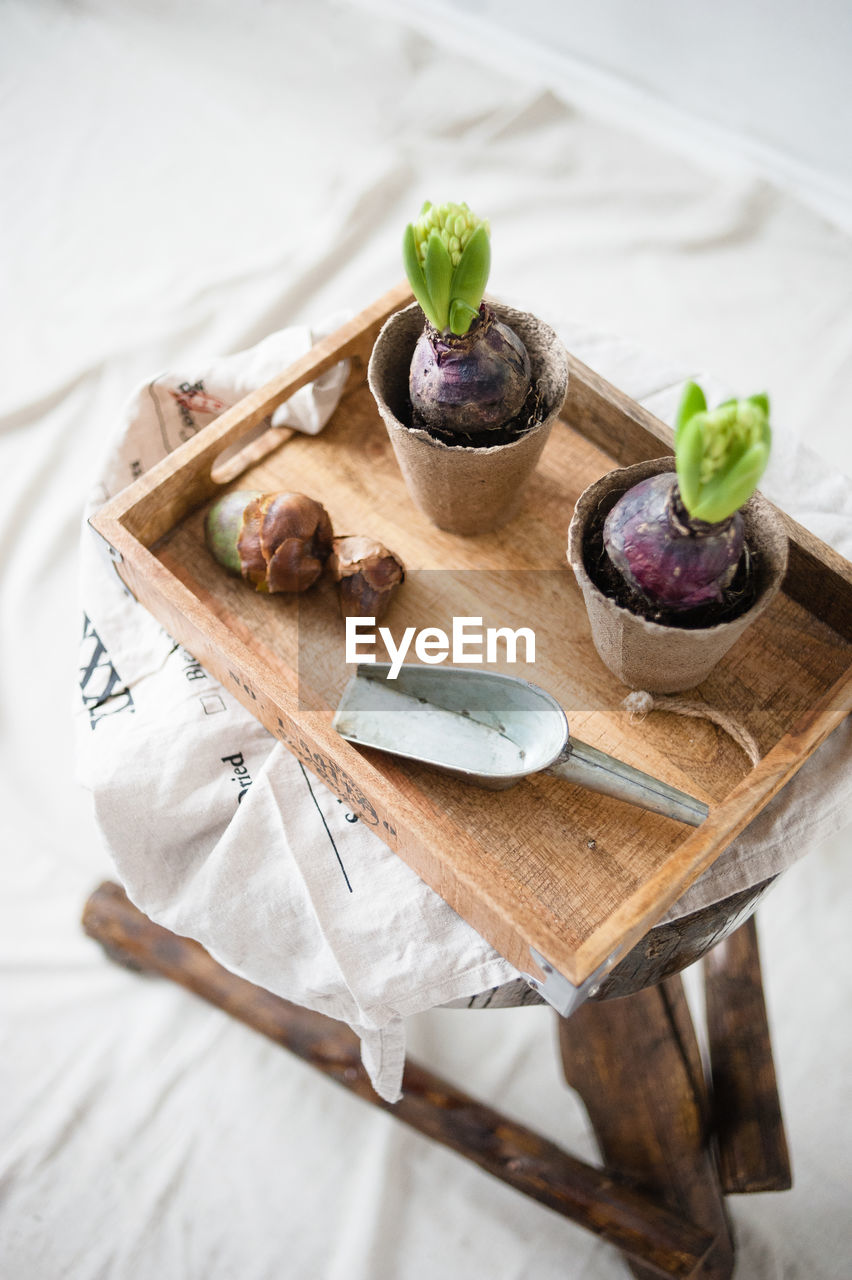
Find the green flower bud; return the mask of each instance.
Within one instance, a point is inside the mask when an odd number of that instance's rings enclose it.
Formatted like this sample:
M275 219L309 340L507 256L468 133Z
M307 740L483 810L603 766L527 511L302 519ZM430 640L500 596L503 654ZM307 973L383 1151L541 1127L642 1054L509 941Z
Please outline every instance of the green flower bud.
M403 241L403 259L409 283L428 320L439 330L449 329L458 334L465 333L478 313L490 269L490 223L473 214L466 203L434 205L427 201L423 205L419 217L407 226Z
M725 520L741 507L751 496L768 462L771 439L768 398L764 395L726 402L712 411L708 410L703 391L694 383L687 383L676 420L675 446L676 464L681 497L690 515L695 519L715 523Z

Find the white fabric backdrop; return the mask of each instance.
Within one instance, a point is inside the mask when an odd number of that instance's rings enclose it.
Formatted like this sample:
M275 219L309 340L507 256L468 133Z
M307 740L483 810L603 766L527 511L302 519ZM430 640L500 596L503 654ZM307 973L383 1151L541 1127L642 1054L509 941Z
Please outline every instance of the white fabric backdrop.
M5 4L0 52L0 249L6 286L0 293L0 460L2 555L0 710L3 895L0 907L3 1114L0 1118L0 1270L17 1279L318 1277L620 1277L623 1266L609 1249L339 1092L298 1063L179 991L116 970L80 932L76 921L88 890L110 871L85 796L74 781L70 704L79 630L75 580L79 514L108 434L132 386L163 368L188 367L249 345L277 327L363 304L399 279L399 230L424 196L459 195L490 214L495 229L493 291L559 323L623 336L663 353L674 378L710 369L730 387L768 386L778 420L840 468L850 470L852 248L847 238L755 176L684 160L643 139L636 119L619 129L567 108L523 78L499 77L400 29L335 5L193 4ZM848 835L814 848L760 909L768 993L796 1178L793 1193L732 1201L743 1277L837 1277L852 1255L847 1199L852 1066ZM579 1103L559 1082L549 1011L432 1012L408 1028L411 1053L589 1158L595 1155ZM818 511L807 522L826 537Z
M567 102L618 120L635 113L646 130L687 155L699 150L730 158L738 155L847 229L852 231L852 155L848 144L852 107L847 87L852 47L852 10L845 0L813 0L805 9L795 0L773 0L771 11L763 0L717 0L711 5L683 5L674 0L605 0L538 0L530 6L507 0L432 0L428 7L415 0L351 0L377 15L403 15L412 27L454 49L468 44L497 68L515 76L521 65Z

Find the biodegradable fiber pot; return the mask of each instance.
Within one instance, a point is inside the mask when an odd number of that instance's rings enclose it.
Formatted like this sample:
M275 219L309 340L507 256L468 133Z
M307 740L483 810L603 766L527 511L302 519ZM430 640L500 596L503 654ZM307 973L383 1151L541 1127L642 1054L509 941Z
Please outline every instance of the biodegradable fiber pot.
M654 693L678 693L701 683L732 645L765 610L781 586L787 563L787 537L777 512L758 492L742 507L746 544L754 559L754 572L758 575L754 603L734 620L694 630L651 622L622 607L597 587L588 573L588 532L592 521L602 521L624 492L646 477L674 469L674 457L664 457L609 472L585 490L577 502L569 530L568 559L584 597L595 645L603 662L626 686Z
M568 376L566 351L552 329L535 317L488 300L490 309L516 332L527 348L539 404L538 421L528 432L510 443L485 447L447 445L424 430L408 427L405 420L408 416L408 377L414 348L423 329L423 313L416 303L390 317L378 335L369 364L368 380L410 494L417 506L440 528L465 536L489 532L509 522L520 508L525 483L534 470L566 395Z

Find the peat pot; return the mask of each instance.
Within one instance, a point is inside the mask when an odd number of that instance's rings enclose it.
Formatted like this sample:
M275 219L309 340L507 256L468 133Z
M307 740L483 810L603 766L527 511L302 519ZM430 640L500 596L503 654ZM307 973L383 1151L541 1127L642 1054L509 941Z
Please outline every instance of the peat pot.
M590 574L590 526L601 523L624 492L648 476L675 469L674 457L665 457L611 471L589 486L579 497L569 529L568 558L584 598L595 645L603 662L626 686L654 693L681 692L700 684L746 629L764 612L780 588L787 566L787 536L777 511L757 492L742 509L746 541L756 575L755 598L747 610L732 620L692 629L649 621L617 603L594 583Z
M369 364L368 380L411 498L437 527L462 535L484 534L504 525L516 515L522 503L525 484L533 472L565 398L568 378L567 356L554 330L532 315L488 300L490 309L519 335L528 351L538 403L535 425L514 441L486 447L446 444L424 430L407 425L410 415L408 380L413 351L424 326L423 313L416 303L391 316L378 335Z

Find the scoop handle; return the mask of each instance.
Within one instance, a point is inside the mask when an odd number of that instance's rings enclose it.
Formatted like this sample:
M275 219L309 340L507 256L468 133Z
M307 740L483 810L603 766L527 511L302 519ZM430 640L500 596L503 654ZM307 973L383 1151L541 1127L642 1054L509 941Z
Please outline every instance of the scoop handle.
M545 771L586 788L694 826L700 825L709 813L708 805L672 786L572 737L569 741L563 755Z

